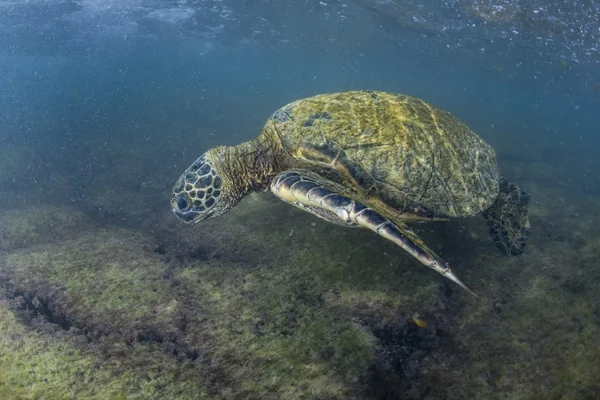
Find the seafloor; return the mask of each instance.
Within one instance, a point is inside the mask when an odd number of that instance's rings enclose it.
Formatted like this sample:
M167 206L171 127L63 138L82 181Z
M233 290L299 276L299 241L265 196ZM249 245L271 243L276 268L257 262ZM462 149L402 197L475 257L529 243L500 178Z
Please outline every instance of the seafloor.
M424 267L400 249L366 230L338 228L260 194L249 198L222 219L186 227L171 214L167 204L171 185L180 173L151 163L152 158L123 157L75 189L80 196L72 199L73 185L84 178L59 172L47 175L39 187L24 188L8 178L12 170L23 171L32 161L27 148L0 155L6 168L0 178L5 206L0 214L0 399L354 399L597 399L600 385L600 194L570 180L551 160L500 159L504 174L531 192L530 216L533 233L523 256L506 258L490 242L483 220L476 218L414 227L482 297L478 300ZM419 328L412 319L416 315L428 325Z

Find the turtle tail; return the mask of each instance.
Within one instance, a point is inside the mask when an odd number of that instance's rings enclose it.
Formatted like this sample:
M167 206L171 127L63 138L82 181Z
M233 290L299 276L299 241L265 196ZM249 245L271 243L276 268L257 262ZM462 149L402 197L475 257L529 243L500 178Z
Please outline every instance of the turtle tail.
M528 193L522 190L514 183L510 182L504 178L500 178L499 193L494 203L482 214L486 220L490 236L498 248L504 253L511 255L517 255L522 254L528 237L530 232L530 226L527 207L530 197Z

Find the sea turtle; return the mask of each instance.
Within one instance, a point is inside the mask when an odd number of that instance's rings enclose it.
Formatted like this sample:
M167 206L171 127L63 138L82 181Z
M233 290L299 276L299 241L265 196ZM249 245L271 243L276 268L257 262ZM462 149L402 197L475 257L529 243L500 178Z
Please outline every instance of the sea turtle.
M527 211L528 194L500 176L493 149L456 117L420 99L405 95L372 91L349 91L340 93L323 94L290 103L273 113L256 139L231 147L220 146L210 149L187 168L174 186L171 201L172 211L187 224L221 216L251 192L269 190L280 199L333 223L367 228L400 246L424 264L474 293L452 273L448 264L423 243L421 239L404 224L408 222L443 220L470 216L480 213L486 218L492 239L503 252L514 255L522 253L529 231Z

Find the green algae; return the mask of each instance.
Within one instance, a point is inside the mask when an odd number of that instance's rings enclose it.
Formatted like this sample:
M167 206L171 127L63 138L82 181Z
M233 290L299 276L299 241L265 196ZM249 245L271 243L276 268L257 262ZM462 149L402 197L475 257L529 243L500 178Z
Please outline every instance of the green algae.
M192 307L204 308L203 316L216 324L210 331L214 341L212 351L216 359L228 359L233 363L225 367L228 375L241 379L240 391L258 394L266 390L284 398L293 398L294 393L318 393L326 398L340 398L352 391L352 385L365 375L375 359L373 338L360 325L347 320L322 307L317 294L321 291L313 288L312 293L302 288L303 283L294 277L276 280L271 275L273 271L242 272L238 270L218 268L220 273L215 274L214 267L199 267L184 272L181 278L182 285L197 290L198 297L189 300L196 304ZM264 284L275 283L278 289L265 290ZM348 380L341 372L355 376Z
M188 399L192 392L197 399L209 398L202 385L173 359L161 353L142 348L129 352L129 359L107 358L93 349L75 345L72 338L65 333L49 332L24 324L21 319L10 310L5 301L0 301L0 397L4 399L47 399L52 400L96 398L109 399L138 399L159 398Z
M30 289L34 288L36 283L43 283L49 287L49 293L43 294L44 287L39 287L41 297L56 296L58 291L78 309L109 314L112 318L126 321L131 324L156 314L158 310L169 310L168 305L172 299L167 293L167 284L162 275L164 268L158 258L146 249L152 247L152 243L130 231L115 229L92 231L77 238L52 245L30 248L25 251L14 252L6 257L5 262L13 279L28 281L32 276Z
M535 230L523 256L510 258L498 254L489 239L483 222L479 219L415 226L428 243L445 257L482 298L478 301L420 265L404 252L367 231L338 228L275 202L250 199L221 219L190 227L180 225L169 213L158 215L146 231L94 223L94 219L80 212L54 207L5 212L0 217L23 224L23 229L13 230L0 262L0 280L11 305L2 327L0 377L0 395L33 399L29 376L46 394L75 393L77 398L322 398L326 399L401 398L453 399L464 398L592 398L598 390L600 335L600 292L598 224L600 202L591 196L581 203L561 197L559 186L532 185L531 223ZM429 324L419 329L410 319L416 313ZM38 341L29 352L13 341ZM55 369L30 375L40 365L56 365Z
M600 389L597 378L600 374L600 321L598 317L600 300L600 254L596 253L594 227L586 220L575 216L598 212L590 208L590 199L577 203L564 204L560 197L550 195L541 188L534 189L540 202L531 209L531 226L538 227L524 255L518 258L507 259L493 254L481 254L477 259L487 268L472 271L475 286L480 288L482 299L479 303L464 304L460 301L454 306L457 310L453 332L454 346L433 357L425 358L423 380L439 389L430 399L450 399L473 398L500 399L565 398L594 399Z
M161 366L166 356L174 370L182 369L173 382L183 387L201 387L215 398L364 398L372 373L387 362L374 331L389 328L401 332L415 310L435 314L438 283L426 283L434 275L425 270L412 275L412 260L402 269L393 253L364 258L377 238L367 232L337 229L329 234L330 240L324 243L317 238L319 234L327 234L328 225L317 221L306 231L293 232L293 228L281 227L277 230L260 218L254 224L249 217L244 228L234 218L196 230L175 230L160 239L131 229L80 224L78 234L57 235L57 242L29 241L38 244L13 250L0 261L0 275L13 306L26 318L45 321L62 329L65 345L121 364L124 369L142 362ZM341 251L338 240L348 240L343 233L348 232L357 249L351 254ZM265 205L258 202L238 211L238 218L258 212ZM41 214L53 221L52 208ZM138 398L154 398L151 394L144 392ZM22 230L25 239L35 230ZM94 397L82 392L77 398ZM204 237L218 238L210 241L198 240ZM43 217L33 220L43 225Z

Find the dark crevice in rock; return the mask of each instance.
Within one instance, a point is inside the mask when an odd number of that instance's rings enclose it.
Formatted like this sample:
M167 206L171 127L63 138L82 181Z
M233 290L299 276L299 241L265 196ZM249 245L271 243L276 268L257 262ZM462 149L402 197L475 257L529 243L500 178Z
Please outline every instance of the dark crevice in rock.
M48 322L53 324L66 331L70 330L73 325L73 321L68 318L62 311L54 306L51 301L45 298L26 293L22 291L14 291L6 290L7 297L23 317L30 319L37 317L41 317Z
M376 362L371 371L367 393L369 397L380 400L395 399L419 399L426 395L428 387L421 379L421 364L425 357L439 350L446 341L451 341L449 333L445 328L440 326L425 328L419 327L408 319L403 325L396 325L371 326L370 330L379 342Z
M210 344L205 343L201 346L190 344L199 342L195 339L200 332L190 332L190 325L195 317L186 315L192 311L182 309L179 323L172 326L158 326L150 322L146 324L138 323L128 326L121 324L110 324L85 313L77 313L77 320L72 317L68 300L61 301L60 294L53 290L37 288L34 292L12 286L10 278L0 274L0 287L4 296L27 325L37 326L36 320L57 327L73 336L74 342L86 345L99 350L102 355L108 357L131 357L123 353L119 343L125 343L131 349L143 344L155 345L157 350L174 358L179 362L197 366L209 393L217 395L226 387L230 387L234 384L227 376L218 362L212 359L209 349ZM41 295L42 292L51 294L46 296Z
M70 318L59 301L12 287L7 280L0 279L5 298L9 300L11 304L25 322L31 321L36 318L41 318L46 322L54 325L65 331L70 331L75 335L79 335L85 338L88 343L99 343L109 338L120 337L126 338L125 342L132 348L139 344L154 344L159 346L182 362L193 362L200 358L201 351L199 349L191 348L179 338L186 332L169 331L163 333L160 328L152 326L118 327L91 319L88 324L83 321Z

